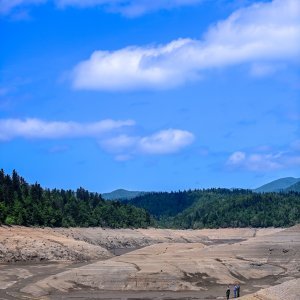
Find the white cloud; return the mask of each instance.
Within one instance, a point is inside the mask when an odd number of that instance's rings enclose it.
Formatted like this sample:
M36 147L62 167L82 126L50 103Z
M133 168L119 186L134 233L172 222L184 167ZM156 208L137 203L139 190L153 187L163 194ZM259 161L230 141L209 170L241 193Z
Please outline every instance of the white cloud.
M146 48L130 47L113 52L105 51L98 51L94 52L89 60L80 63L74 68L72 76L74 88L78 89L113 90L129 90L139 88L164 88L167 86L176 86L184 81L181 71L183 70L178 64L178 69L174 66L163 67L158 63L153 60L160 60L163 55L169 56L174 54L175 51L192 42L191 40L178 40L165 46L154 48Z
M10 140L15 138L38 139L50 139L67 138L90 137L99 137L108 132L125 127L135 125L135 122L131 120L119 121L109 119L100 121L99 122L89 123L68 122L54 121L50 122L32 118L23 120L17 119L0 119L0 141Z
M61 8L70 6L79 8L94 7L98 6L112 12L120 13L126 16L131 17L135 17L143 15L147 13L157 11L163 9L170 9L183 6L187 6L197 4L204 0L157 0L153 1L145 0L0 0L0 14L8 14L15 10L15 9L27 7L31 5L39 4L49 2L54 2L57 6Z
M25 120L17 119L0 119L0 142L7 142L13 139L19 138L35 140L36 139L49 139L86 138L92 138L99 142L100 147L109 153L113 154L118 161L124 161L130 159L136 155L147 154L151 155L158 154L168 154L177 152L189 145L194 141L194 136L191 132L178 129L169 129L160 131L148 136L131 136L126 133L129 127L135 126L134 120L116 120L108 119L96 122L88 123L53 121L46 121L38 119L30 118ZM52 153L66 150L65 146L55 146L48 151Z
M300 154L291 150L283 152L257 153L248 153L240 151L235 152L230 155L227 161L227 166L234 169L242 169L250 171L261 172L265 172L294 167L300 166Z
M230 166L242 168L252 171L270 171L278 169L280 169L284 166L280 163L281 154L247 154L243 152L235 152L229 157L228 164Z
M300 0L276 0L272 2L260 3L238 10L226 19L211 27L200 40L184 39L178 39L165 45L144 47L128 47L114 51L95 51L89 59L78 64L72 72L73 87L77 89L110 90L130 90L147 88L152 89L170 88L198 78L200 73L206 70L248 63L253 66L268 66L270 72L272 64L299 62L300 44Z
M175 129L168 129L159 131L151 135L145 136L129 136L124 134L100 141L99 145L107 151L111 153L116 154L115 158L120 161L129 159L136 155L158 155L169 154L178 152L189 145L192 144L195 138L191 132L183 130Z
M246 154L244 152L238 151L236 152L235 152L229 157L228 162L229 165L237 165L244 162L246 158Z
M194 136L191 132L182 130L174 129L170 129L166 130L162 130L152 135L141 138L138 144L138 148L142 153L151 154L165 154L177 152L183 148L191 144L194 140Z
M137 143L139 138L126 135L127 134L121 134L121 135L103 140L100 142L100 146L102 147L109 152L118 153L126 151L135 147L136 143Z

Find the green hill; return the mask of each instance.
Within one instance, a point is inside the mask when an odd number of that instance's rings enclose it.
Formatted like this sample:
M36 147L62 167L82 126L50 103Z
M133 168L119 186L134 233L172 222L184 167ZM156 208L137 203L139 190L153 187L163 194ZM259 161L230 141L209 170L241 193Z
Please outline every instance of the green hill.
M234 189L209 189L172 192L144 193L139 192L129 192L130 196L139 193L139 196L129 200L117 201L104 200L100 194L90 192L82 188L75 190L44 189L38 183L29 184L14 171L11 176L0 170L0 224L11 224L29 226L52 226L59 227L80 226L84 227L93 226L98 226L118 228L134 228L153 226L168 228L186 228L250 227L291 226L300 222L300 193L287 190L288 194L283 192L257 193L250 190ZM287 188L289 189L299 189L300 181ZM124 195L124 190L120 193L114 193L116 198Z
M284 190L286 192L292 192L290 191L296 192L300 192L300 181L298 181L298 182L292 185Z
M250 191L234 191L230 193L226 193L215 191L209 191L201 197L203 198L195 202L193 205L174 217L164 220L165 224L171 224L176 228L208 228L231 227L275 227L292 226L300 222L300 194L295 192L287 193L254 193Z
M144 194L125 202L138 207L143 208L147 210L151 215L157 218L168 216L174 216L192 205L196 201L201 197L201 191L197 190L191 191L166 192L156 192Z
M196 190L192 191L151 193L129 200L128 203L146 210L157 220L157 225L166 228L182 228L186 229L195 228L244 227L249 227L291 226L300 222L300 193L295 192L285 193L256 193L250 190L232 189L218 189Z
M287 189L298 182L300 182L300 178L288 177L284 178L281 178L266 184L254 190L256 192L278 192L283 191Z
M132 199L141 195L144 195L145 193L146 192L134 191L130 191L123 189L118 189L108 193L102 193L101 195L103 199L108 200L127 200Z
M46 189L42 188L38 183L33 184L29 184L13 170L12 176L5 174L3 170L0 170L0 224L12 225L37 226L73 227L78 226L82 227L97 226L119 228L133 227L138 228L150 226L152 223L150 216L145 210L134 206L115 201L106 201L97 193L92 193L82 188L80 188L75 191L70 190Z

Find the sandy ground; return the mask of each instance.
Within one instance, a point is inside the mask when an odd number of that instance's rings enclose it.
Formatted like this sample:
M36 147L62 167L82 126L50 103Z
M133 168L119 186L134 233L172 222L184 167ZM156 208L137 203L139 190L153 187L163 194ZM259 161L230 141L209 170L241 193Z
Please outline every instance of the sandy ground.
M296 279L292 280L289 280L283 283L269 288L263 289L256 293L242 297L241 300L282 300L280 299L289 300L299 300L300 298L300 279Z
M62 228L58 228L53 231L75 239L88 242L92 244L99 245L107 249L122 248L131 248L142 247L160 243L166 243L170 242L179 243L197 243L214 244L217 242L228 242L231 240L235 241L248 239L257 236L263 236L282 231L282 228L266 228L262 229L246 228L222 229L185 230L157 229L152 228L148 229L114 229L92 228L74 228L68 229Z
M0 228L0 262L13 262L46 261L87 261L99 259L107 259L113 255L106 249L98 245L94 245L84 241L76 240L75 239L64 235L52 229L31 228L14 226L15 227L8 227L4 226Z
M29 263L0 264L0 299L24 299L24 295L22 296L19 291L26 286L35 282L43 279L55 274L65 271L69 270L72 268L80 267L87 263L62 262L42 263L35 263L31 262Z
M116 230L96 228L44 229L17 227L8 228L0 227L0 256L7 258L10 250L14 253L17 244L23 243L27 246L25 253L30 250L45 254L49 261L61 261L58 250L51 255L42 247L42 251L37 251L41 245L40 239L45 243L59 244L68 253L60 263L32 263L32 258L30 263L0 264L0 299L141 299L223 299L227 284L241 283L242 295L249 294L247 300L273 300L277 299L300 300L298 292L281 295L283 290L295 290L298 283L294 283L300 276L300 226L287 229L258 229L178 230L142 229L137 230L125 229ZM79 264L71 261L85 261L89 259L91 263L83 262ZM3 240L7 252L1 251ZM123 255L111 257L115 251ZM141 249L126 253L128 249L132 250L136 247ZM274 292L267 290L270 286L274 286ZM15 256L26 259L26 254ZM266 298L269 294L274 298ZM35 259L43 256L39 254ZM283 288L278 287L282 284Z
M59 261L88 261L98 259L106 259L111 256L110 249L113 255L116 249L128 248L134 249L160 243L195 243L199 242L207 245L211 244L236 242L257 236L262 236L281 231L283 229L247 229L249 228L237 229L173 230L165 229L114 229L92 228L40 228L13 226L14 227L0 226L0 262Z

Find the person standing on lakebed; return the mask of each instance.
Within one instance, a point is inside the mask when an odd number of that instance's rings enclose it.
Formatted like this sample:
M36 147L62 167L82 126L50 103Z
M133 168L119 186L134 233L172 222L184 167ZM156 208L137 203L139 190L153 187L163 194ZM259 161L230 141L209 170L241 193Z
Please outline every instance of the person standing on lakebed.
M240 296L240 286L241 285L237 284L237 298L241 297Z
M228 300L230 296L230 286L228 285L226 292L226 299Z
M237 298L237 284L235 284L234 287L234 298Z

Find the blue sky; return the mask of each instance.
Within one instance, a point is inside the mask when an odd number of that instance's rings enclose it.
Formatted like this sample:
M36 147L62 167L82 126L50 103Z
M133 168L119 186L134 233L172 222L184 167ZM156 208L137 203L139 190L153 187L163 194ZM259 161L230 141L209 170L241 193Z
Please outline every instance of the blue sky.
M299 74L300 40L300 2L296 0L250 1L242 0L160 0L156 1L136 0L0 0L0 33L1 39L0 74L0 167L9 173L15 168L28 182L39 181L44 187L74 189L81 186L92 191L105 192L118 188L134 190L171 190L214 187L235 187L252 188L280 177L291 176L300 177L300 78Z

